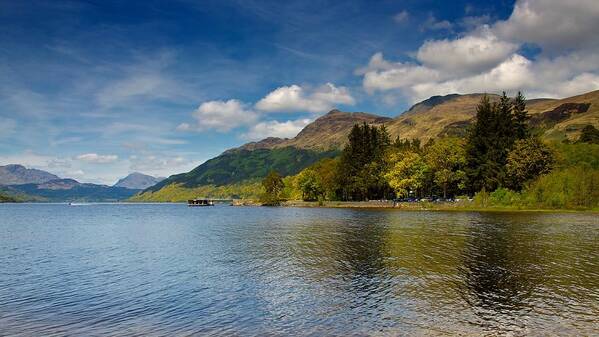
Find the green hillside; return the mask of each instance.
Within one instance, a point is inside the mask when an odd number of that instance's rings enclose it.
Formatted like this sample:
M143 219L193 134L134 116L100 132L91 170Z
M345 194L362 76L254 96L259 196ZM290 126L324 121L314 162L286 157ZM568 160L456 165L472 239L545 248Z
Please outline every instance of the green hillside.
M11 202L15 202L18 200L13 197L5 194L4 194L0 192L0 203Z
M321 152L290 147L270 149L259 149L252 151L240 149L226 152L219 156L209 160L187 173L175 175L145 190L144 192L155 192L168 185L175 184L185 188L192 188L209 185L218 186L233 184L264 177L271 170L275 170L284 176L296 174L304 168L323 158L333 157L339 153L335 150Z

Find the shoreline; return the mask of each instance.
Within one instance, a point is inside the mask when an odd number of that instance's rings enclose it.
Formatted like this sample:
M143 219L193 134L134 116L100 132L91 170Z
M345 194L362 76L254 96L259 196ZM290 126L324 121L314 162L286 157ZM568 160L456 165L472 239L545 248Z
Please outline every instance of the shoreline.
M321 203L317 201L290 200L281 202L280 207L313 208L335 208L358 209L385 210L410 211L437 211L460 212L514 212L565 213L599 213L599 209L563 209L557 208L553 209L541 208L534 208L492 207L477 207L473 205L467 205L463 203L444 203L422 202L402 202L394 204L392 201L325 201ZM258 207L263 205L256 200L234 200L231 205L237 207L241 206Z

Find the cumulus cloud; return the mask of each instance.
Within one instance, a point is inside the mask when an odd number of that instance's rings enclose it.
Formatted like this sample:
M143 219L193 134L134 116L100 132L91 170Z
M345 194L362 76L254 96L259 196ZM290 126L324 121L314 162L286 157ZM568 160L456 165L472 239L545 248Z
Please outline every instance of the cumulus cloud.
M469 35L453 40L443 39L445 40L429 41L425 42L419 49L417 53L417 59L426 66L431 68L440 70L447 73L467 74L481 72L493 68L506 59L514 52L518 49L518 45L498 39L487 27L484 27L480 33L475 35Z
M258 123L250 128L247 132L242 135L242 138L248 140L259 140L268 137L291 138L295 136L307 125L313 120L310 119L300 119L296 120L292 120L283 122L274 121L266 121Z
M259 110L267 112L303 112L322 113L332 109L338 104L349 105L355 104L355 100L346 87L337 87L331 83L326 83L325 85L312 89L297 85L285 86L276 89L257 102L255 106Z
M498 22L495 27L496 32L504 39L538 44L545 50L555 51L567 48L586 48L599 45L597 34L599 30L599 5L596 0L520 0L516 4L510 17L505 21Z
M594 1L576 0L571 2L559 1L520 0L516 4L512 14L508 19L489 26L484 24L457 38L427 41L415 52L415 62L392 62L385 59L381 53L374 54L368 65L355 71L363 77L363 87L368 93L385 92L385 100L392 102L393 94L405 97L414 102L436 95L453 93L491 92L523 90L530 97L564 97L599 88L599 44L594 34L599 28L599 8ZM524 43L538 45L542 51L536 58L527 58L519 50Z
M210 101L202 103L192 114L196 121L196 125L191 125L188 123L182 123L176 128L181 131L197 130L201 131L206 130L213 130L225 132L238 127L250 125L257 121L258 117L257 113L247 107L247 105L236 99L232 99L227 101Z
M118 156L110 154L111 155L102 155L95 153L87 153L76 156L76 159L86 162L90 163L101 164L105 164L114 162L118 160Z
M176 131L196 131L215 130L221 132L226 132L239 127L250 127L248 131L241 136L247 139L256 139L262 136L291 137L296 135L311 119L301 119L283 122L275 121L264 121L266 114L271 113L292 112L318 114L332 110L337 104L348 105L355 105L355 100L346 87L338 87L330 82L318 87L312 87L293 85L280 87L270 92L253 106L236 99L232 99L225 101L216 100L203 103L191 114L197 122L193 123L183 122L176 127Z

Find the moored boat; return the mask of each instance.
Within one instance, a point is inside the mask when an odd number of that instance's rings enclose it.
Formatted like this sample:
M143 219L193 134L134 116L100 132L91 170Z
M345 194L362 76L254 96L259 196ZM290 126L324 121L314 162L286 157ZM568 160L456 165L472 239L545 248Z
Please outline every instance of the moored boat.
M214 206L214 202L212 200L206 199L191 199L189 200L188 201L188 206L192 207L195 206Z

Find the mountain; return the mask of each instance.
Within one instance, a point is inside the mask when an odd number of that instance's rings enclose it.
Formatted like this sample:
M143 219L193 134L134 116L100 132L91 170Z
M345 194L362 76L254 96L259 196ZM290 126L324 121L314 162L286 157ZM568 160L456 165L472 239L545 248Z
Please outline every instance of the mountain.
M155 177L137 172L134 172L121 179L115 184L112 186L117 187L121 187L131 189L142 190L152 186L167 178L162 177Z
M175 175L143 191L136 199L162 201L168 195L168 200L181 200L196 193L210 193L209 186L235 186L262 178L273 168L283 175L294 174L319 159L336 155L344 146L348 134L354 124L364 122L375 125L385 125L392 138L412 139L417 138L424 142L432 138L447 136L463 137L476 114L476 108L483 94L475 93L466 95L454 94L443 96L435 96L416 104L396 118L389 118L361 112L344 112L333 110L308 125L295 138L285 139L271 137L257 142L252 142L230 150L206 162L187 173ZM576 139L584 125L592 124L599 128L599 90L580 95L563 99L535 99L527 101L527 108L531 116L531 125L537 128L544 138L557 140ZM490 99L494 102L499 101L499 96L491 94ZM231 191L220 188L217 193L225 193Z
M357 123L380 124L391 122L392 118L386 117L360 112L342 112L335 109L325 115L318 118L313 122L308 125L293 138L289 139L285 139L270 137L260 141L248 143L238 148L246 150L267 149L291 147L321 151L327 151L333 149L341 149L346 142L349 130Z
M59 177L48 172L40 170L34 169L28 169L21 165L11 164L12 165L0 166L0 185L13 185L18 184L41 183L52 180L60 179Z
M244 147L226 151L221 155L207 161L189 172L172 176L147 189L148 192L155 192L168 185L176 184L186 188L190 188L206 185L221 186L261 178L267 175L270 170L275 170L284 176L296 174L304 168L323 158L332 157L338 154L338 150L318 151L287 146L283 148L260 148L253 150L248 150Z
M140 191L123 187L118 187L85 183L81 183L72 179L57 179L40 183L36 183L13 185L4 186L3 190L8 192L12 195L25 195L34 201L45 201L60 202L73 201L100 202L119 201L126 200L135 194Z

